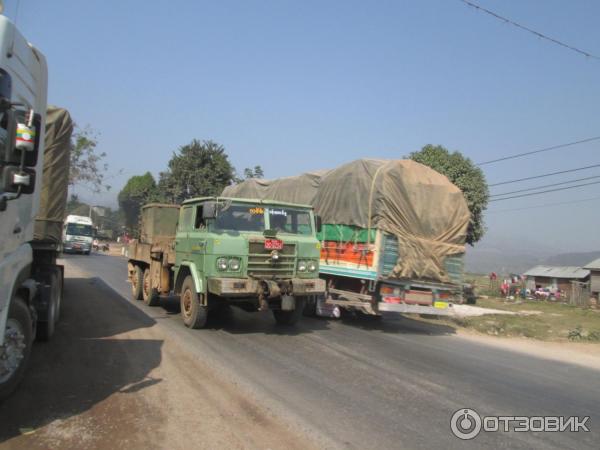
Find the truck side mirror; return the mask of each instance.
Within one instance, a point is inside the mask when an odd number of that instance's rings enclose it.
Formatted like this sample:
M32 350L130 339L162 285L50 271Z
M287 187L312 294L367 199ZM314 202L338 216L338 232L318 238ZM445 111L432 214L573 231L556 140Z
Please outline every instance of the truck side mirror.
M202 213L202 218L206 220L207 219L212 219L216 218L217 208L217 204L213 201L209 201L211 202L206 202L203 204Z
M315 220L316 232L319 233L322 231L322 220L321 216L317 215L315 215Z
M2 174L1 178L3 182L2 188L3 192L27 194L32 194L34 191L36 174L34 170L27 168L22 171L16 166L6 166L2 168Z

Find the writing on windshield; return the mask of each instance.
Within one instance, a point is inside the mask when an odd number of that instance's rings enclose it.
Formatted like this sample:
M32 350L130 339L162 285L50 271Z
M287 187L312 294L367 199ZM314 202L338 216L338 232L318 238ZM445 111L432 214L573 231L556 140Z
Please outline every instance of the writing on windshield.
M69 223L66 229L66 234L70 235L85 236L92 236L93 234L92 225L81 224Z

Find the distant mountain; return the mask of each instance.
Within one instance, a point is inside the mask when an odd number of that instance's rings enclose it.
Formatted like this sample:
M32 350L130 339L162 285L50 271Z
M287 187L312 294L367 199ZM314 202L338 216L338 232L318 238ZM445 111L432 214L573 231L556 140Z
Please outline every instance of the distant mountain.
M544 260L543 264L547 265L566 266L578 266L582 267L596 259L600 258L600 249L599 251L585 252L580 252L564 253L548 257Z
M511 236L507 237L490 231L481 242L477 243L474 247L466 246L465 271L472 273L480 273L484 274L495 272L500 274L515 273L523 273L535 265L543 264L546 259L561 253L561 249L554 248L548 244Z
M473 248L467 246L465 262L465 270L470 273L480 273L484 274L495 272L500 274L513 273L522 273L537 265L568 266L582 266L600 257L600 251L584 252L574 252L562 253L545 247L522 243L515 246L513 241L511 246L506 242L487 239L484 243L478 244Z

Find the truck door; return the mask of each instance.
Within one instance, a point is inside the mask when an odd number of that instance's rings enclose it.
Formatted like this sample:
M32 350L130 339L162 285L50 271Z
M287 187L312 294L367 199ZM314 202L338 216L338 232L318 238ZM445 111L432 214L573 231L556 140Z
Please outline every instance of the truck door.
M182 207L181 215L175 243L175 247L178 263L185 261L191 261L191 249L189 236L192 222L193 211L193 207L189 206Z
M203 272L204 270L204 263L206 251L206 225L203 218L203 204L199 204L194 207L194 211L193 226L190 231L189 236L190 243L191 257L195 263L198 271Z

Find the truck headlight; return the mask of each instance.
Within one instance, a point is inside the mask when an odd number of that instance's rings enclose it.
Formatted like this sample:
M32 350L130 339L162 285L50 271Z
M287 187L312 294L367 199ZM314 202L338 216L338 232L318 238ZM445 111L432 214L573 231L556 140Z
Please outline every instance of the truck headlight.
M229 260L228 264L229 270L234 271L238 271L240 268L240 259L236 258L233 258Z
M298 271L301 272L306 272L307 268L307 262L305 261L299 261L298 264Z
M317 269L317 263L314 261L309 261L307 266L307 270L310 272L315 272Z
M221 271L223 271L227 270L228 266L228 262L226 258L221 257L216 260L217 269Z

